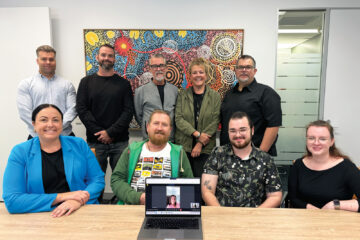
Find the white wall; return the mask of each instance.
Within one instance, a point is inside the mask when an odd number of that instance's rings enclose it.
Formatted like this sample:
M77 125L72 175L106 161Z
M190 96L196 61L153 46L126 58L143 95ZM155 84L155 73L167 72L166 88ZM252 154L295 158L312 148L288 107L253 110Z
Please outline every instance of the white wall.
M50 13L48 8L43 7L41 8L0 8L0 33L1 31L0 50L1 55L0 62L1 71L0 104L1 114L0 123L1 129L0 146L0 201L2 198L3 174L10 151L15 144L26 141L28 134L25 124L20 120L16 105L16 95L17 87L21 79L23 79L35 73L37 66L35 61L36 57L35 49L42 44L51 44Z
M360 20L360 9L353 10L347 9L345 10L331 10L330 16L328 58L328 62L326 74L326 88L325 93L324 116L324 120L330 120L335 129L336 144L346 154L360 167L360 149L359 144L360 126L359 122L360 116L359 91L360 87L360 60L359 56L360 50L360 34L359 30Z

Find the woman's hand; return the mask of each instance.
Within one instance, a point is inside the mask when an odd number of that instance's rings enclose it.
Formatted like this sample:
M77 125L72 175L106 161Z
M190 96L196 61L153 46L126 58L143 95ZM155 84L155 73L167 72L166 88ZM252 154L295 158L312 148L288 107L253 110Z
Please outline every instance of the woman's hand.
M202 143L198 142L197 142L193 149L192 148L191 155L192 157L196 157L200 156L200 155L202 148Z
M86 191L75 191L73 192L59 193L54 201L52 205L55 205L62 202L69 200L75 200L79 202L82 205L86 204L86 203L89 199L90 196L88 192Z
M52 217L60 217L64 215L68 216L73 212L80 208L82 204L79 202L75 200L66 200L53 210L51 214Z
M321 209L326 209L335 210L334 202L332 201L329 202L322 207Z
M309 203L306 205L306 209L320 209L316 207Z

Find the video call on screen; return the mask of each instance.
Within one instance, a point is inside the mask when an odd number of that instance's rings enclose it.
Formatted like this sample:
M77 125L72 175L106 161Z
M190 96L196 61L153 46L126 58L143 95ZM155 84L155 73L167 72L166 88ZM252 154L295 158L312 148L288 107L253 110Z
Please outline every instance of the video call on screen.
M147 210L158 210L175 211L179 211L179 208L167 208L169 203L169 199L171 195L177 195L177 201L180 205L180 209L184 211L199 211L200 207L200 203L199 194L195 194L196 192L200 192L200 185L175 185L171 186L167 185L148 185L146 191L146 196L151 198L151 203L148 203ZM177 192L177 194L172 194L173 192Z

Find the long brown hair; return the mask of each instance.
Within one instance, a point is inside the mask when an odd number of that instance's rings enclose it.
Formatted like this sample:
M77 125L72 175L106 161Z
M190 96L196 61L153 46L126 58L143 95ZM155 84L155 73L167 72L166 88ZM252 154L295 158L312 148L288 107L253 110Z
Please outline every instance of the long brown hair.
M335 139L334 138L334 130L330 123L328 121L320 120L315 120L317 121L310 122L306 127L306 134L307 136L308 129L313 126L316 127L326 127L328 130L330 134L331 140ZM350 158L342 153L335 145L335 140L334 143L329 149L329 153L331 157L338 158L350 159ZM306 155L305 153L304 157L311 157L312 155L312 154L308 149L306 146Z

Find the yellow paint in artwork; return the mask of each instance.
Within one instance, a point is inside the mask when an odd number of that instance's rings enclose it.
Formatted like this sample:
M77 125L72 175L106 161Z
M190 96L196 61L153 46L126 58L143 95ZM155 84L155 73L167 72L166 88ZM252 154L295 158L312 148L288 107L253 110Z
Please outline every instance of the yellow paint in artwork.
M89 44L93 46L99 41L98 35L96 33L92 32L88 32L85 36L86 39Z
M92 67L92 63L91 65L89 61L86 61L86 70L89 71Z
M131 30L129 34L130 38L137 39L139 38L140 32L137 30Z
M154 31L154 33L157 37L162 38L164 35L164 31Z
M114 37L115 36L115 32L113 31L107 31L107 33L106 33L108 38L110 39Z
M127 47L128 46L124 43L122 43L121 46L122 49L126 49Z
M179 31L178 34L180 37L185 38L186 34L187 36L187 31Z

